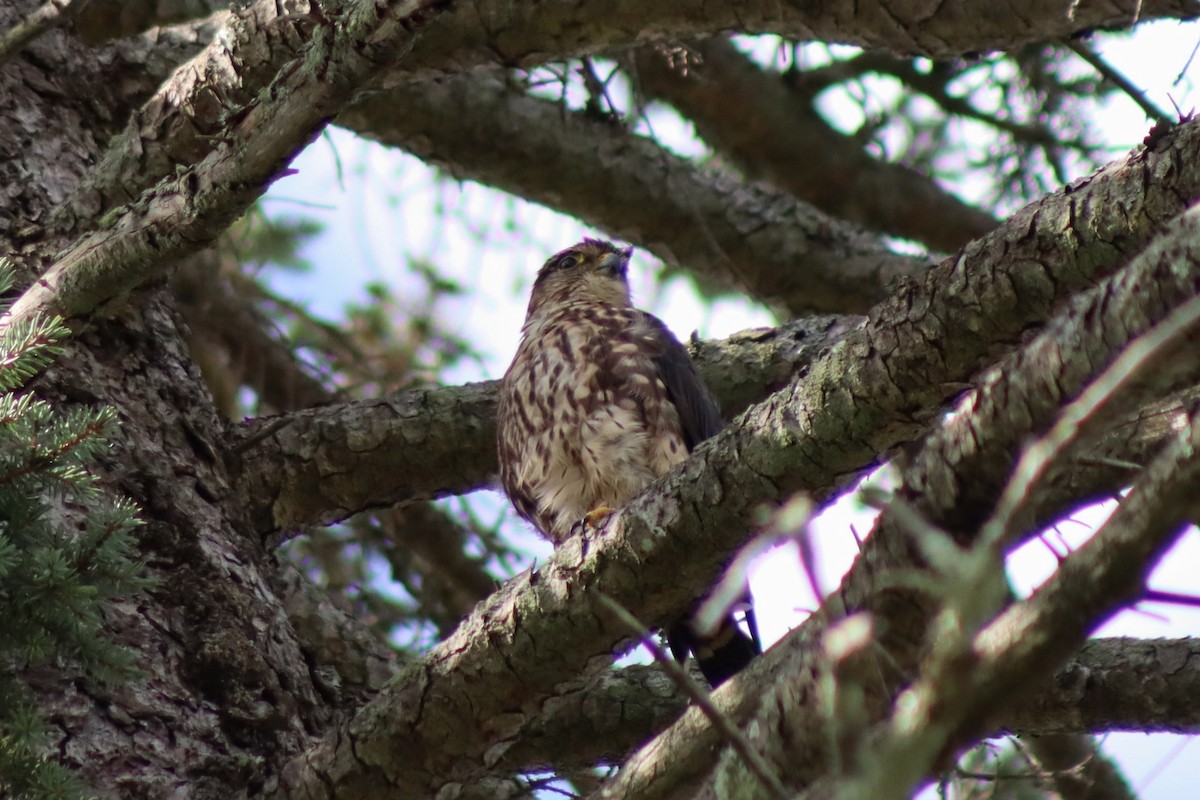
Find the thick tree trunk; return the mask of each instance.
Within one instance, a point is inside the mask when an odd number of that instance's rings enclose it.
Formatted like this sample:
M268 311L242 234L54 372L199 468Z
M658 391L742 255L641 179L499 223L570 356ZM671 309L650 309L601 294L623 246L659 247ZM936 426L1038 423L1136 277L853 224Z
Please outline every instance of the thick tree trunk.
M33 386L36 393L58 407L108 405L118 410L123 431L100 465L106 491L138 502L145 524L139 531L142 551L156 585L145 597L115 607L107 625L116 639L134 649L141 677L113 687L83 680L69 667L27 676L58 736L50 747L101 797L230 797L253 791L284 759L300 751L333 715L327 701L317 691L293 630L270 584L276 567L233 493L238 465L206 388L186 349L171 295L161 286L142 290L129 302L115 301L99 315L76 323L66 354ZM77 233L97 221L84 219L59 227L44 227L52 212L100 154L101 146L147 87L123 76L124 63L110 51L90 49L68 35L52 31L0 69L0 251L11 254L25 278L41 270ZM0 9L0 30L5 30L37 4L23 1Z

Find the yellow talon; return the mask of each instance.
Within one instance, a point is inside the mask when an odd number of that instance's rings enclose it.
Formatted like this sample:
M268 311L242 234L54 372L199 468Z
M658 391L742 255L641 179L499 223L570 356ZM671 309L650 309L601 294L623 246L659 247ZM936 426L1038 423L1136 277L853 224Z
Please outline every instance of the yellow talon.
M600 527L607 518L615 512L615 509L607 506L601 505L588 512L583 518L582 522L585 527L590 527L594 529Z
M616 511L608 506L602 506L595 507L572 525L570 531L570 535L575 535L589 529L595 529L601 526L605 519Z

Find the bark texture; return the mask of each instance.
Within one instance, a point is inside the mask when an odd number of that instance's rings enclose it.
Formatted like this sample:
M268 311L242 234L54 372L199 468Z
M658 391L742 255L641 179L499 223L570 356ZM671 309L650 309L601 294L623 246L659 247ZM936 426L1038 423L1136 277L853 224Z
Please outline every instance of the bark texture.
M61 313L73 328L67 351L30 389L58 408L113 406L124 426L100 466L102 488L141 506L140 546L155 588L110 610L106 631L134 651L142 676L117 686L95 685L69 664L23 676L55 733L45 753L77 770L97 797L520 797L538 789L534 772L556 772L596 798L763 796L762 781L657 667L609 668L632 642L598 597L612 598L652 627L688 611L760 527L803 539L803 524L768 512L802 492L823 506L874 466L893 459L900 486L841 586L814 616L711 698L787 789L808 796L904 796L964 748L997 731L1042 737L1032 749L1045 768L1060 770L1095 750L1087 732L1198 730L1195 641L1084 641L1104 616L1141 598L1149 568L1197 512L1196 321L1200 283L1200 121L1155 130L1143 147L999 220L948 195L930 176L867 156L857 140L832 132L797 86L753 63L724 37L734 31L858 45L929 97L936 65L915 67L896 52L943 58L1059 40L1102 27L1195 16L1195 2L906 3L458 2L95 0L89 5L21 0L0 6L0 253L16 264L21 282L1 326ZM307 371L225 250L208 250L331 121L465 177L560 210L651 251L713 293L741 293L767 302L786 322L690 346L731 425L611 519L495 588L490 532L424 501L490 487L495 469L495 383L421 387L367 400ZM423 615L415 654L398 659L351 588L322 585L276 552L281 543L356 514L345 535L382 556ZM1133 485L1114 518L1033 597L1012 604L999 577L1005 552L1082 504ZM682 157L608 113L591 57L601 55L643 82L632 95L660 97L690 118L715 151L708 163ZM512 69L567 61L584 75L586 105L550 101ZM899 254L883 234L915 237L935 249L962 249L939 261ZM1122 779L1095 760L1082 777L1120 797ZM230 424L245 390L273 413ZM1029 441L1041 442L1046 463L1013 473ZM689 48L704 64L690 75L671 59ZM599 781L593 767L620 764L621 772Z

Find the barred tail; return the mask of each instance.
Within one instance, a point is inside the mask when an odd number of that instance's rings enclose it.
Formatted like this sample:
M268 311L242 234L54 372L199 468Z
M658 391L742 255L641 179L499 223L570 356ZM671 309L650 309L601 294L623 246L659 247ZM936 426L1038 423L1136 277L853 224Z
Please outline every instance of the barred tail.
M743 631L732 614L726 618L714 634L702 637L695 632L686 617L671 625L667 632L668 643L674 658L682 662L690 652L695 658L699 667L709 684L714 689L746 667L754 657L763 651L753 610L747 607L745 618L750 634Z

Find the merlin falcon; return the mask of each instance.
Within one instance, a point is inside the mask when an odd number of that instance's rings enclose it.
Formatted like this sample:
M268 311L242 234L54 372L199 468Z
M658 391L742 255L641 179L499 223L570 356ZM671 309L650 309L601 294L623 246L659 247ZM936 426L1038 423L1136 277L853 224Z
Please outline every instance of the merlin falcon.
M501 383L498 417L498 445L501 483L517 512L556 545L566 539L580 524L593 523L627 502L685 458L696 445L719 432L723 424L716 403L698 375L685 348L659 319L632 306L627 276L630 253L602 240L587 239L550 257L535 278L519 348ZM672 626L667 636L677 659L691 650L709 683L715 687L741 669L761 649L756 634L748 637L731 619L714 637L699 639L685 621Z

